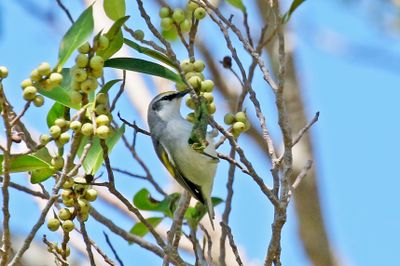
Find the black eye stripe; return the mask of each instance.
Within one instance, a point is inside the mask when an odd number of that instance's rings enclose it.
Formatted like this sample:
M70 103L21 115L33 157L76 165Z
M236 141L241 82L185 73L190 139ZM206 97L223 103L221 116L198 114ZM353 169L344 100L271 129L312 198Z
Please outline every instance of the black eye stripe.
M160 101L163 101L168 100L169 101L175 98L176 98L176 94L168 94L170 95L166 95L161 98Z

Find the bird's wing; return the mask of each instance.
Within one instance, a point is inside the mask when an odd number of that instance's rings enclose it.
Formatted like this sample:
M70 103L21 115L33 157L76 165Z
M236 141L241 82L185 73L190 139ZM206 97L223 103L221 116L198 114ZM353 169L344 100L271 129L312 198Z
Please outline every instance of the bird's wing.
M199 201L204 204L205 200L200 186L195 184L186 178L182 172L179 168L175 163L173 158L159 141L153 138L153 143L157 154L159 158L168 171L180 185L184 187L188 191Z

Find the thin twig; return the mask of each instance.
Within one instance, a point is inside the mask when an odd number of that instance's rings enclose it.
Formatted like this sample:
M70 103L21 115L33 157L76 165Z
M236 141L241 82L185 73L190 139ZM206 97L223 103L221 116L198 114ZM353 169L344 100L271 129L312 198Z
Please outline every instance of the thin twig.
M31 104L32 101L27 101L25 104L25 105L23 109L20 114L15 117L11 122L11 127L13 127L19 120L20 122L20 120L29 108Z
M124 266L124 265L118 254L115 249L110 240L108 235L103 231L103 232L106 242L112 251L112 252L114 255L116 259L120 264L120 266Z
M110 108L110 112L111 112L115 109L116 105L117 102L120 97L125 89L126 79L126 70L123 70L123 80L117 93L112 103Z
M232 234L231 229L228 225L223 222L220 222L221 227L227 232L228 237L231 248L235 256L236 262L237 260L238 265L242 266L243 264L243 263L239 254L238 248L237 247L234 241L233 235Z
M320 112L316 112L316 113L311 121L304 127L300 130L298 134L293 140L292 147L296 145L301 139L306 132L317 122L319 118Z
M74 21L74 19L73 19L71 14L64 4L63 4L61 0L56 0L57 3L67 16L70 21L73 25Z
M96 265L94 259L93 253L91 248L91 244L86 228L85 222L82 220L79 221L80 225L81 233L83 237L86 248L87 254L89 258L89 261L91 266L95 266Z

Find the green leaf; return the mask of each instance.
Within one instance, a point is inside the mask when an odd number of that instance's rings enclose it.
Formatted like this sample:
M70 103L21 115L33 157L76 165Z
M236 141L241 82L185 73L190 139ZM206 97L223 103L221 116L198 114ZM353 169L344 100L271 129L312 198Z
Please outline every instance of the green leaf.
M98 137L94 137L92 141L92 145L83 163L83 166L86 172L86 173L95 174L100 168L103 162L103 150L100 143L100 139ZM105 140L108 148L108 152L110 153L115 145L119 140L125 131L125 125L122 125L119 129L113 132L110 137ZM83 152L84 147L88 142L88 137L84 137L79 148L78 153L79 157L81 157Z
M115 21L116 20L124 16L125 16L126 10L125 0L104 0L103 5L104 10L106 14L110 19Z
M180 76L174 72L169 69L162 66L156 63L140 59L134 58L113 58L105 61L105 66L108 67L126 70L138 72L148 74L165 78L175 82L182 82Z
M52 126L57 118L63 117L66 109L66 107L58 102L55 102L49 111L47 115L47 124L49 128Z
M104 60L108 59L109 58L117 52L119 51L123 44L123 35L121 29L121 28L125 22L129 19L129 16L125 16L120 18L116 21L114 23L107 33L105 35L109 40L110 42L108 48L104 50L100 51L97 52L97 55L102 56Z
M306 1L307 0L294 0L291 5L288 11L283 15L282 20L283 18L283 23L287 23L289 21L292 14L302 3Z
M46 147L45 147L41 149L32 154L34 156L38 158L47 163L49 167L48 168L44 168L38 169L31 171L31 177L30 182L34 184L42 182L46 180L50 177L54 175L57 171L52 167L51 166L51 161L52 157Z
M120 81L122 81L122 79L114 79L109 81L103 86L99 92L100 93L108 93L108 92L114 85Z
M225 1L234 7L238 8L239 9L244 13L248 12L246 10L246 8L244 4L243 4L242 0L227 0Z
M160 201L157 200L152 197L151 198L150 192L146 189L144 188L137 192L134 197L133 202L136 207L141 210L154 211L162 212L163 213L168 216L172 217L173 212L175 203L179 200L180 194L178 193L173 193L165 197L164 200Z
M170 66L176 69L176 68L171 60L165 55L155 50L142 46L141 46L135 42L125 38L124 41L124 43L134 49L140 53L147 55Z
M21 155L11 156L10 161L10 165L9 165L11 174L12 173L19 172L27 172L40 169L49 168L50 168L50 165L46 162L36 156L32 155L28 154L30 155ZM2 165L4 159L4 155L0 155L0 174L3 174L3 170Z
M62 70L61 69L68 59L76 49L86 41L92 33L94 28L93 13L93 9L91 5L83 12L75 22L69 29L62 39L59 51L59 56L57 67L58 70Z
M141 222L138 222L131 228L130 233L138 236L141 237L145 236L149 231L147 227ZM163 219L163 217L150 217L152 218L148 218L145 220L155 228L156 227L160 224Z
M196 228L198 224L207 212L207 207L198 201L194 207L189 207L186 211L184 216L188 223L192 228ZM220 198L212 197L212 204L214 207L224 201Z
M63 76L63 80L60 86L52 89L48 91L44 89L39 87L38 89L39 93L48 98L52 99L61 104L67 107L78 110L80 109L80 104L74 103L72 103L70 95L71 90L70 89L71 80L70 73L69 69L65 68L66 69L63 69L61 73Z

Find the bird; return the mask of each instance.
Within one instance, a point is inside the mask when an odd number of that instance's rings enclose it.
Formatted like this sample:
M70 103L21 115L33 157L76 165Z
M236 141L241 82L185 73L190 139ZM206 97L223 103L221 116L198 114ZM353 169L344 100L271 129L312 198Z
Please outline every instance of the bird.
M169 91L158 94L149 104L147 117L150 133L155 151L158 157L162 163L175 180L197 200L206 206L211 224L213 228L214 211L211 199L211 194L218 163L219 162L211 134L207 134L206 138L209 145L202 152L196 151L192 148L188 142L194 125L182 117L180 110L182 98L190 91L186 90L184 91Z

